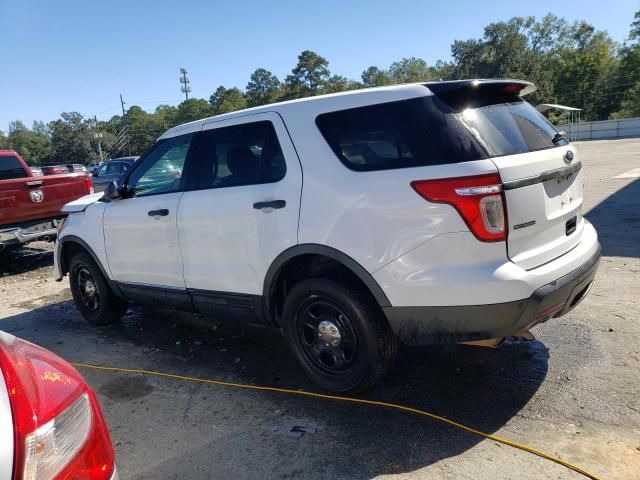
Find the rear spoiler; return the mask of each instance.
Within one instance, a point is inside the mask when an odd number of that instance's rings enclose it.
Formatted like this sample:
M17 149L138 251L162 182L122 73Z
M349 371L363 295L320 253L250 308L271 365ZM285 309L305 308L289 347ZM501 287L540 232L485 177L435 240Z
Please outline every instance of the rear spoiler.
M515 94L522 96L532 93L538 88L532 83L524 80L504 79L470 79L466 80L443 81L433 82L427 82L423 84L431 90L434 94L438 95L451 92L458 90L466 90L470 92L475 90L491 88L492 89L501 90L505 93Z
M424 83L423 85L431 90L439 99L443 101L451 108L456 111L461 111L466 109L520 101L519 98L536 90L535 85L527 81L515 80L507 80L478 79L474 80L466 80Z

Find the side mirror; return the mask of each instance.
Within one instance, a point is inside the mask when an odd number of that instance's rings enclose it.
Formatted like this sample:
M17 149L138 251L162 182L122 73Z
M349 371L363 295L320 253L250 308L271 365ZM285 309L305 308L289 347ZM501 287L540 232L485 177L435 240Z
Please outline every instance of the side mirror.
M106 187L100 200L107 203L123 198L122 191L118 186L116 181L111 181Z
M98 169L96 169L92 172L92 176L94 177L98 177L99 176L98 171Z

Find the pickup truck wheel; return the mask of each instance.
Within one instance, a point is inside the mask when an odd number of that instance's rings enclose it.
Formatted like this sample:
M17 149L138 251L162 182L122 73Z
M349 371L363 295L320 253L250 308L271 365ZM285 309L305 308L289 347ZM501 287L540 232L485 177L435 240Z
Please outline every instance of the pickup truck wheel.
M112 324L120 320L127 308L127 304L113 293L102 273L90 255L85 252L80 252L75 255L70 262L69 271L70 287L76 306L87 322L96 325Z
M309 378L323 389L335 392L359 392L371 387L384 375L395 358L397 341L378 307L366 296L356 289L347 288L328 279L309 279L296 284L287 296L283 309L282 324L283 334L299 363Z

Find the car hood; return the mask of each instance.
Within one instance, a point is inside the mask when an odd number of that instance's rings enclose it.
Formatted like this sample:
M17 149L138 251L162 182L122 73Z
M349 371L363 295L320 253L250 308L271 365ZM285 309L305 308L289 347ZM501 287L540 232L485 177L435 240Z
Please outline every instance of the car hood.
M81 212L85 210L89 205L94 203L98 201L103 196L102 192L87 195L68 203L64 205L62 209L62 213L72 213Z

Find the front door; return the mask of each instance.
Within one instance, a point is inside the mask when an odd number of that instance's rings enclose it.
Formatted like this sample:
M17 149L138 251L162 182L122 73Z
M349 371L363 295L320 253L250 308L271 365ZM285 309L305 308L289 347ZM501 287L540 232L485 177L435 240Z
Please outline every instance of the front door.
M178 214L178 225L184 262L184 277L186 286L192 294L194 303L201 311L225 314L217 308L221 306L241 315L241 309L251 309L256 306L255 296L261 295L266 271L277 256L283 251L297 243L297 236L302 177L300 163L281 118L276 113L262 113L225 120L204 123L202 132L203 148L196 190L185 192L181 201Z
M107 205L103 219L106 251L109 267L115 281L145 286L176 287L184 289L183 270L177 226L177 214L180 201L183 194L183 179L182 174L191 144L192 133L162 140L142 159L126 180L127 198L113 201Z

